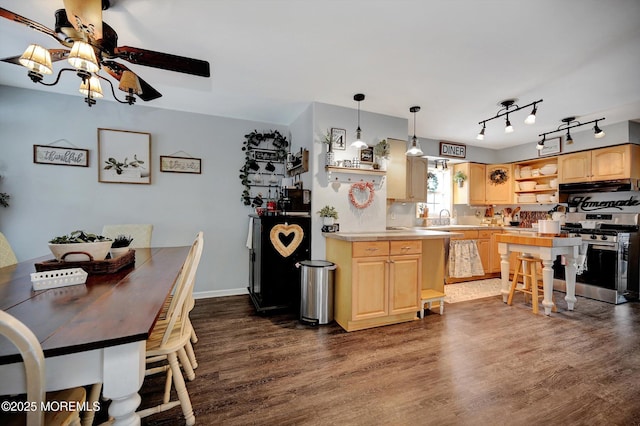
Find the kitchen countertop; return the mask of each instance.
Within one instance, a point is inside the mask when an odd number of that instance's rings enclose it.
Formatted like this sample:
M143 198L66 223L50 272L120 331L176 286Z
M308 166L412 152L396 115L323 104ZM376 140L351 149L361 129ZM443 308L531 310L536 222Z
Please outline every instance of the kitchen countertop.
M451 238L453 236L462 236L462 234L453 232L448 232L437 230L429 231L431 230L412 228L396 229L372 232L347 232L323 233L322 235L327 238L348 241L372 241L395 240L414 240Z

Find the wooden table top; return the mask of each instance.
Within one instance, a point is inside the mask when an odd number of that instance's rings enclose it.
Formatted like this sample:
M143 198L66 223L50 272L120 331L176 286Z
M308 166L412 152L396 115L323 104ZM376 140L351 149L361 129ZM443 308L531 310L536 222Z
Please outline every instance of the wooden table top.
M136 264L112 274L89 275L85 284L38 291L33 290L30 276L35 270L34 263L48 260L51 256L33 259L0 269L0 308L17 318L33 331L40 342L46 357L96 349L147 339L161 309L187 256L190 246L183 247L136 248ZM0 335L0 364L21 361L18 350L4 337Z
M496 241L499 243L506 243L528 245L542 247L559 247L580 245L583 240L579 237L569 237L565 234L552 235L544 234L536 234L526 235L505 233L507 234L500 234L496 235Z

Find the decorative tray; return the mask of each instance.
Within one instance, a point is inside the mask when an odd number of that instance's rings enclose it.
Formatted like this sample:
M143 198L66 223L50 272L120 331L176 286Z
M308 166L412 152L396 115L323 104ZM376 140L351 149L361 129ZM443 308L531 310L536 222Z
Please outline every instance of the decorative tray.
M128 252L115 258L110 258L100 261L59 261L55 259L48 260L34 264L37 272L73 268L81 268L90 275L114 273L126 267L135 263L135 250L131 249Z
M86 282L88 273L80 268L72 268L68 269L54 270L42 272L31 273L31 279L34 290L42 290L68 286L82 284Z

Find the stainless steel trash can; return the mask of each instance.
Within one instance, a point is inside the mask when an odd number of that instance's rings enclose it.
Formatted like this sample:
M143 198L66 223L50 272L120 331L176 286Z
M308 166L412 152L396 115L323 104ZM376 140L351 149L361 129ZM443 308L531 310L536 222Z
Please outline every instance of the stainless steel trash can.
M301 270L300 321L316 325L319 324L327 324L333 321L334 276L336 265L331 262L323 260L305 260L296 264Z

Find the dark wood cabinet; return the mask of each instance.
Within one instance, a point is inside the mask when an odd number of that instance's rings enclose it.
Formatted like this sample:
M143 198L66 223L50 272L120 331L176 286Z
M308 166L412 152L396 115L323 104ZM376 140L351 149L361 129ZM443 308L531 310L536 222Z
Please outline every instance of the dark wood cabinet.
M249 276L249 293L255 307L258 312L286 309L298 309L300 296L300 271L296 266L297 262L310 259L311 236L310 223L310 216L265 216L249 215L253 218L252 233L252 245L249 256L250 267Z

